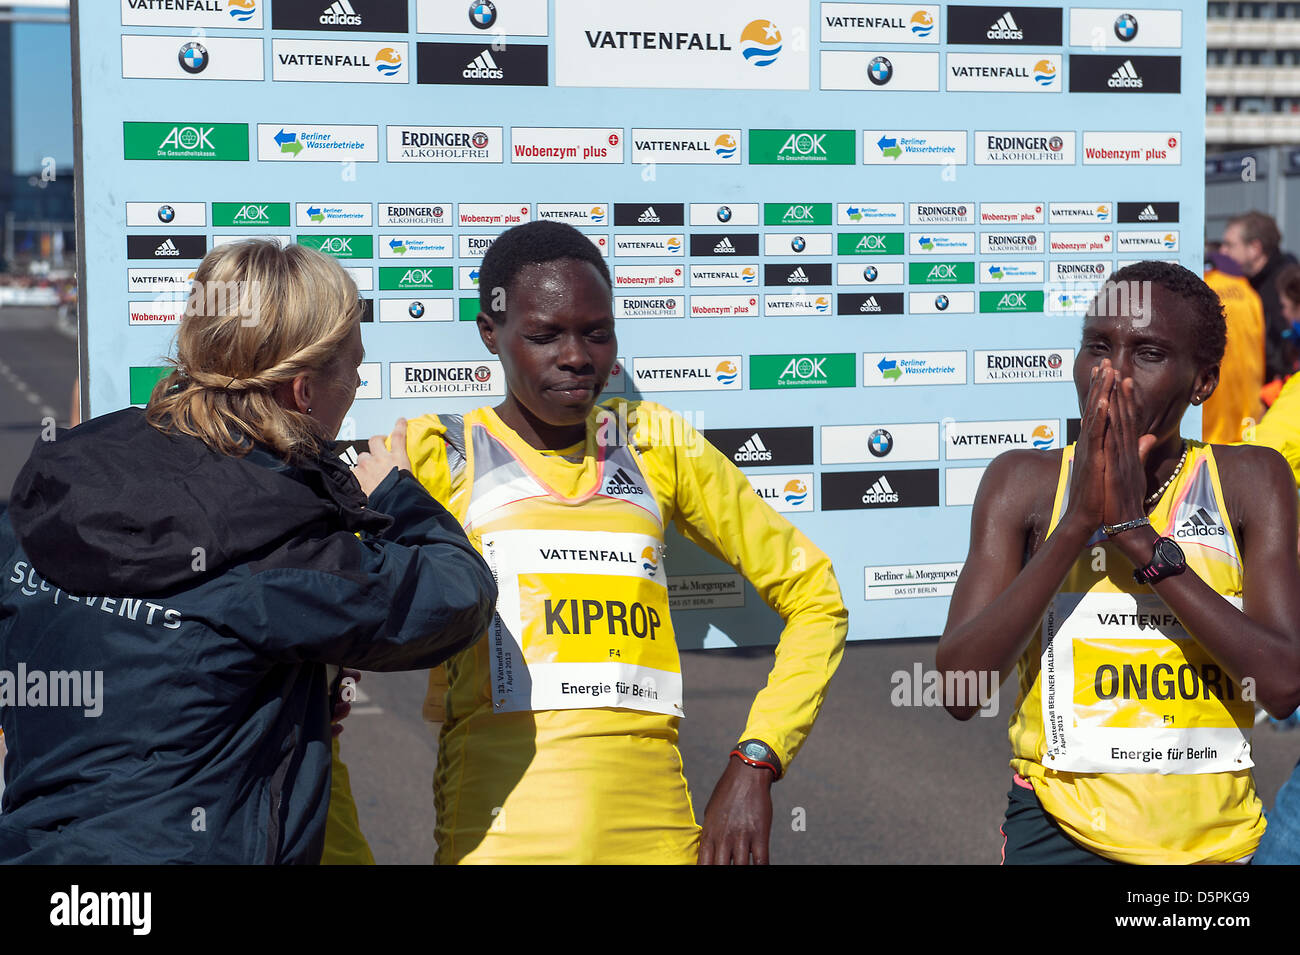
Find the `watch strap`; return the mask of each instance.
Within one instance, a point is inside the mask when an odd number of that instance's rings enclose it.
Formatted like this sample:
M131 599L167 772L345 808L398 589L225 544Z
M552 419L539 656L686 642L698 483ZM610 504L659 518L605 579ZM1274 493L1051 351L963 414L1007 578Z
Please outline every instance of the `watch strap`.
M738 758L748 765L758 768L763 768L772 772L774 777L779 780L782 775L782 769L780 761L772 749L760 740L750 739L742 741L731 751L730 755Z

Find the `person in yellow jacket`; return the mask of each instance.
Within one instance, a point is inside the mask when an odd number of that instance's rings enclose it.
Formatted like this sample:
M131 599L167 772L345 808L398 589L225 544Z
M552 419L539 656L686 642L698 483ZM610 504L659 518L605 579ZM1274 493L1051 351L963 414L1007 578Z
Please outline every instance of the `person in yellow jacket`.
M497 617L484 639L431 676L426 716L443 717L435 782L437 858L440 863L767 863L771 821L770 785L783 775L813 726L844 645L848 618L829 559L808 538L760 499L739 470L678 415L648 401L597 402L617 356L609 270L589 239L568 225L543 220L508 230L495 241L482 262L479 330L486 348L501 360L508 393L500 405L459 415L428 415L410 421L405 442L414 475L461 521L500 581ZM686 707L666 583L664 531L670 521L690 540L739 569L785 621L774 667L706 808L703 827L697 825L676 742Z
M1003 833L1005 863L1222 863L1248 860L1266 826L1251 772L1250 736L1256 703L1283 717L1300 703L1300 566L1296 562L1297 498L1290 472L1277 454L1263 447L1207 445L1180 436L1184 412L1214 392L1226 331L1219 300L1197 275L1169 263L1143 262L1119 270L1102 288L1086 316L1074 377L1082 418L1079 441L1060 451L1011 451L995 459L981 484L973 510L970 551L955 589L936 662L955 688L961 674L997 673L993 687L1016 665L1021 693L1010 726L1013 776ZM951 715L968 720L983 700L945 700Z
M1264 384L1265 321L1261 299L1241 273L1234 260L1218 252L1212 252L1206 255L1205 283L1215 292L1223 306L1227 330L1226 348L1220 366L1219 382L1213 394L1203 402L1202 440L1207 443L1234 443L1248 440L1253 426L1257 425L1264 413L1260 392Z

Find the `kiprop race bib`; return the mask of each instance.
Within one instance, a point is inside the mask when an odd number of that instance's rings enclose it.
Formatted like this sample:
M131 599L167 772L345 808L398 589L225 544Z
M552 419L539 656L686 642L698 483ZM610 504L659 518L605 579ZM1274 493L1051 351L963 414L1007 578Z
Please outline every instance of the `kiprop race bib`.
M1254 702L1242 699L1242 689L1187 632L1167 605L1155 594L1093 593L1061 593L1055 597L1044 618L1040 677L1045 748L1043 767L1073 773L1133 773L1196 774L1238 771L1253 766L1248 734L1254 720ZM1224 597L1236 607L1241 608L1240 598Z
M481 553L496 577L499 590L496 614L488 634L492 664L490 678L495 711L507 711L615 707L683 716L680 662L669 610L661 541L650 535L626 532L516 529L484 533Z

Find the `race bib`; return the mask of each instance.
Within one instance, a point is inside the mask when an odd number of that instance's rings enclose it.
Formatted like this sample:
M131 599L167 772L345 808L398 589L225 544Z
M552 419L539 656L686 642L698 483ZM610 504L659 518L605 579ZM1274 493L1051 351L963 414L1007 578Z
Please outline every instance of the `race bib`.
M494 708L498 712L613 707L683 716L680 664L669 609L661 541L646 534L592 531L512 530L486 534L481 549L497 580L499 591L496 614L489 635L493 665L491 679Z
M1253 766L1248 734L1254 720L1254 702L1242 698L1242 689L1186 631L1171 610L1154 594L1096 594L1058 593L1044 618L1041 666L1042 714L1046 744L1044 767L1074 773L1137 773L1190 774L1235 771ZM1240 598L1224 598L1240 608Z

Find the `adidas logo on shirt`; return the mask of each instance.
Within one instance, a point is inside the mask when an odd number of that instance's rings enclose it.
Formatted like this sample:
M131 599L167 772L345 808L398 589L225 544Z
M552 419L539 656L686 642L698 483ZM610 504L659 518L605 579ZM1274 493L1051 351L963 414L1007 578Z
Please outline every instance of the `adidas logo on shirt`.
M771 461L773 456L771 451L766 448L759 434L755 432L740 448L733 456L733 460L737 463L746 463Z
M607 495L644 495L644 489L629 476L624 469L620 467L607 479L603 493Z
M1217 535L1221 536L1226 534L1226 528L1203 507L1201 507L1177 528L1176 536L1183 537L1201 537Z
M991 40L1020 40L1024 38L1023 32L1016 23L1010 11L1008 11L993 24L987 32L987 38Z
M809 280L802 267L796 267L796 269L787 276L787 284L807 284Z
M1159 221L1159 217L1152 205L1147 205L1138 215L1138 221Z
M862 502L866 504L893 504L900 502L900 496L891 486L886 476L882 475L862 497Z
M1143 81L1136 71L1130 59L1126 60L1112 75L1108 81L1108 85L1112 88L1125 88L1142 89Z
M485 50L472 60L462 72L463 77L469 79L500 79L504 78L504 72L494 60L489 50Z
M736 250L733 244L725 235L713 248L714 254L734 254Z
M639 224L659 224L661 220L654 208L650 206L638 217Z
M160 257L164 256L179 257L180 253L178 249L170 238L168 238L156 248L154 255Z
M329 5L319 18L319 22L323 25L347 25L358 26L362 25L362 17L356 14L348 0L338 0Z

